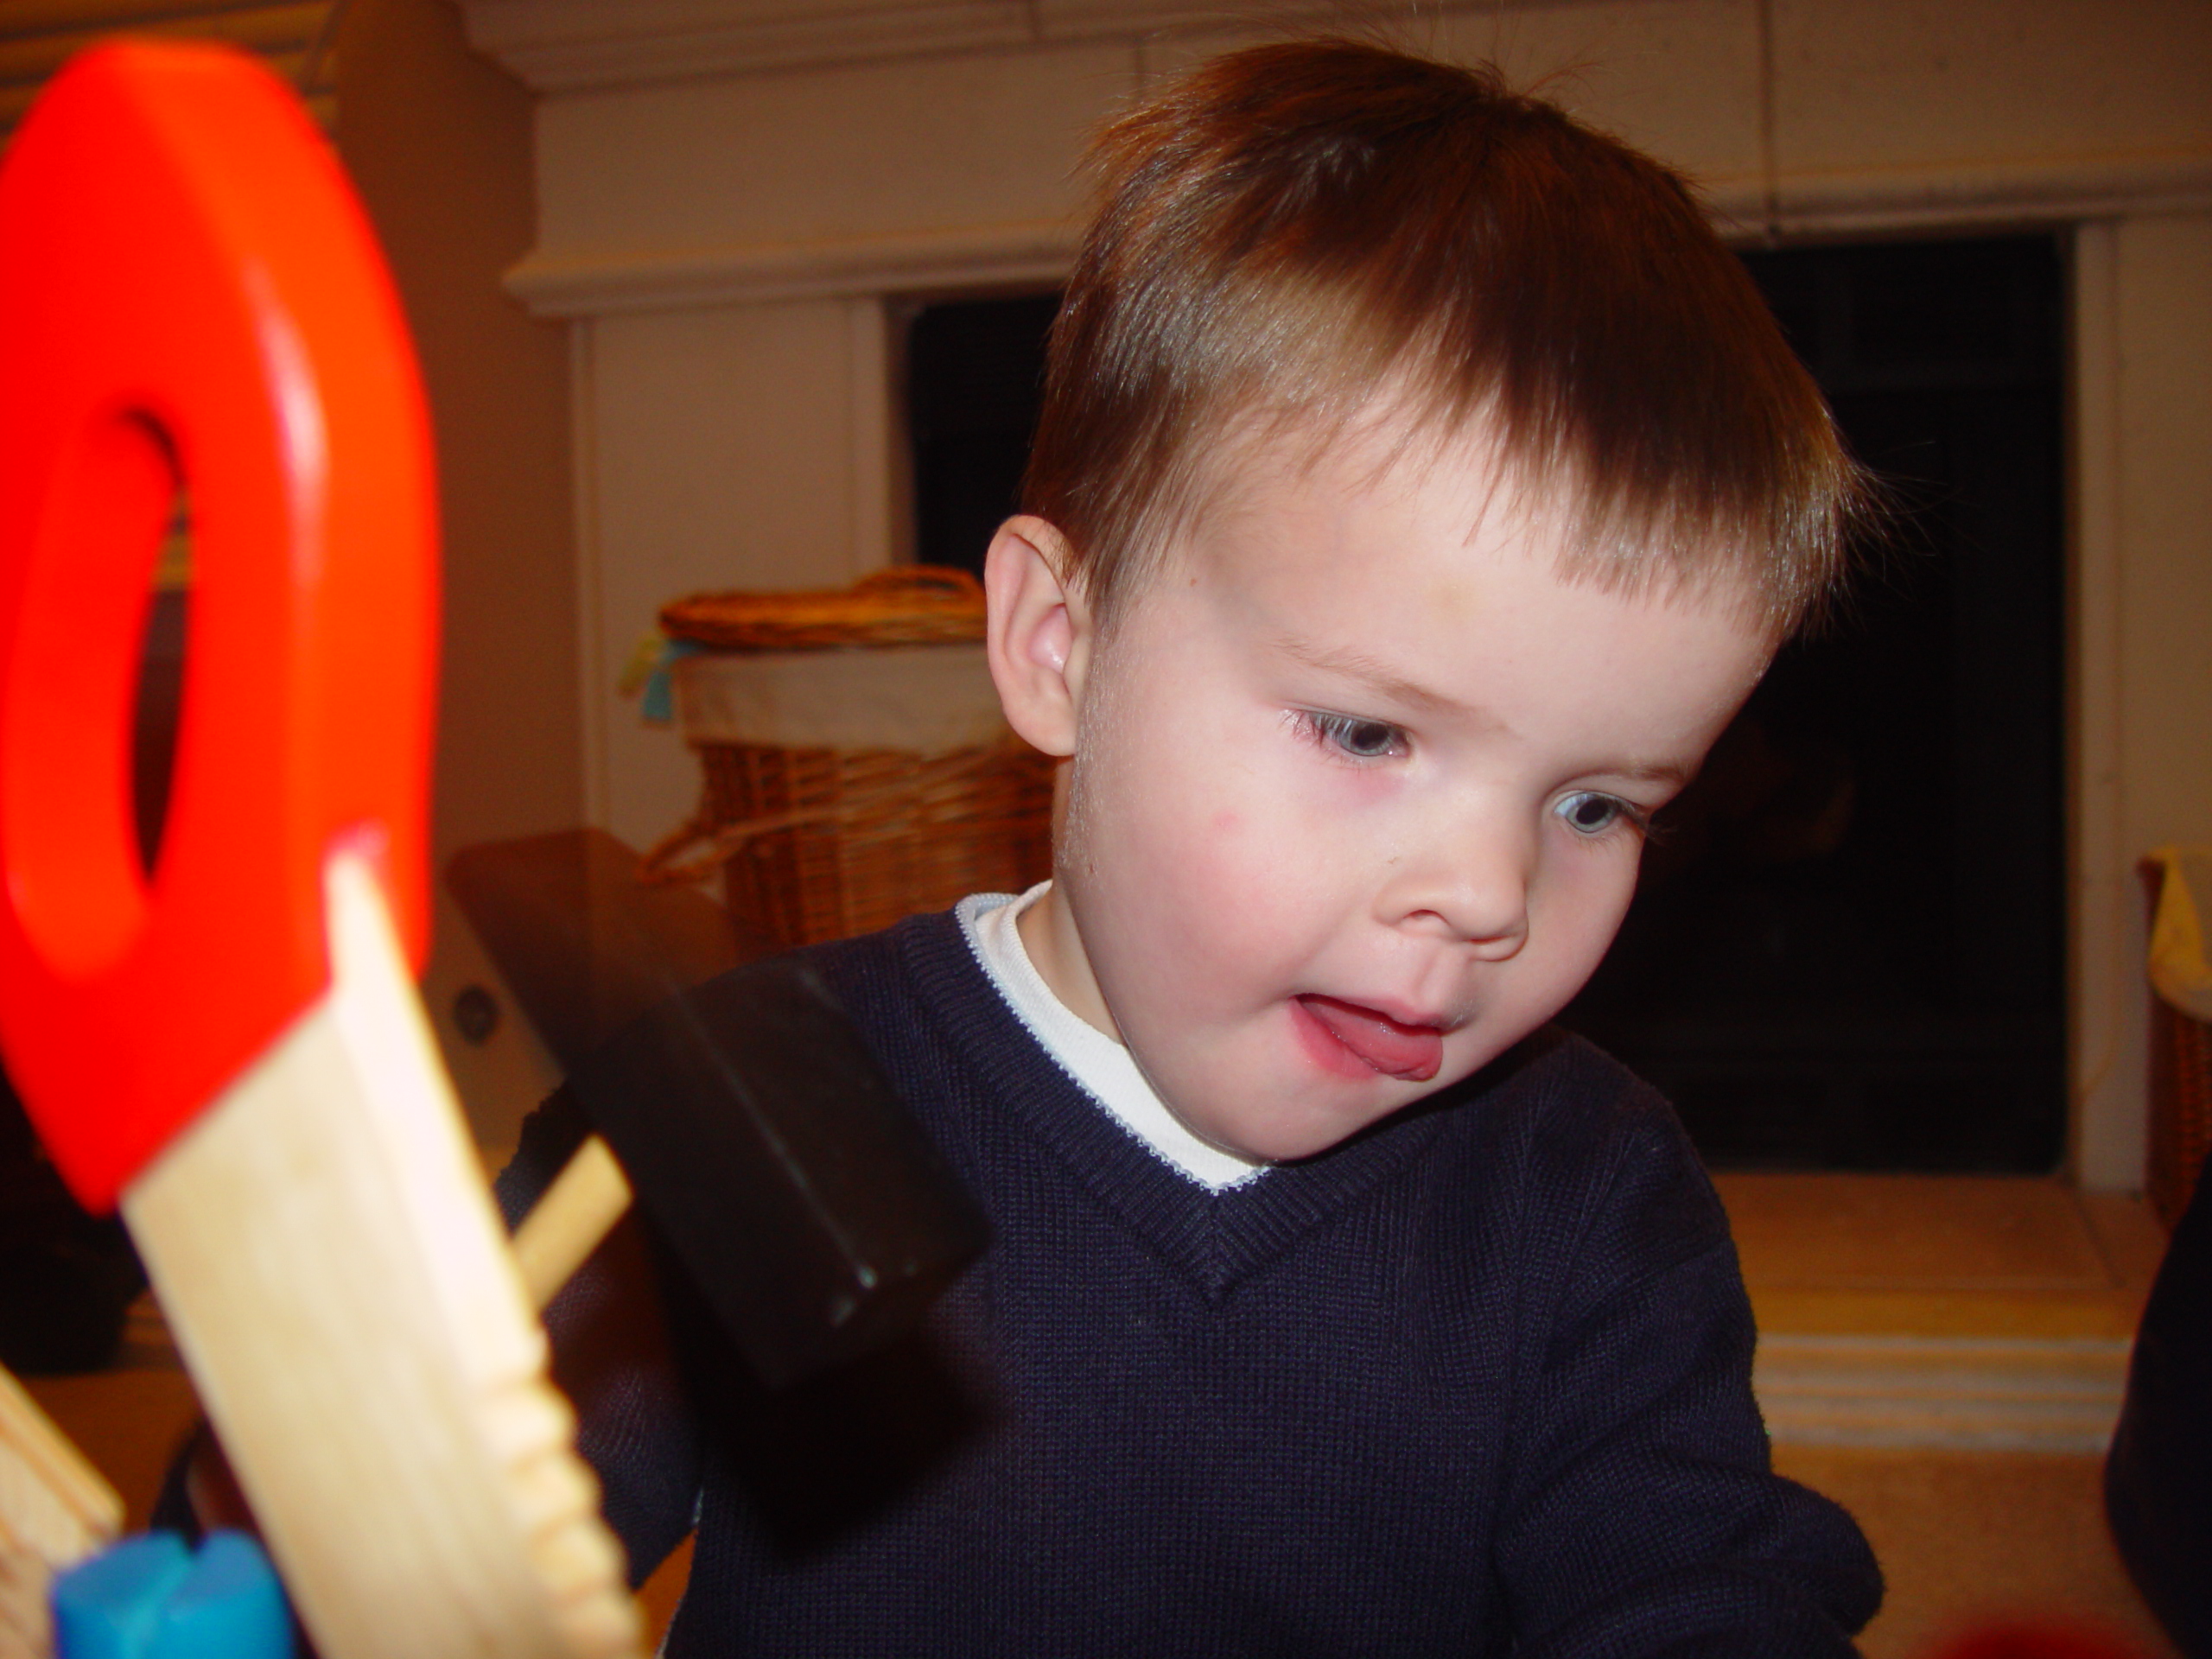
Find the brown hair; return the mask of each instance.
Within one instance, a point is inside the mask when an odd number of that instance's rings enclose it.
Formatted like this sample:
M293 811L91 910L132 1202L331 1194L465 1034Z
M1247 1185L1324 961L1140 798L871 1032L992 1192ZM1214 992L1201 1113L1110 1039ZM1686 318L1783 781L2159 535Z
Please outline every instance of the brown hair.
M1846 528L1865 492L1821 400L1738 260L1721 245L1681 176L1537 99L1506 92L1494 71L1446 66L1348 40L1315 40L1258 47L1210 61L1104 130L1096 146L1103 193L1052 334L1043 410L1023 488L1024 505L1070 537L1076 579L1104 617L1141 581L1217 479L1205 460L1254 420L1327 439L1385 391L1405 395L1421 429L1447 437L1478 416L1491 423L1510 485L1571 499L1568 573L1621 588L1707 587L1740 599L1781 631L1797 626L1837 581Z

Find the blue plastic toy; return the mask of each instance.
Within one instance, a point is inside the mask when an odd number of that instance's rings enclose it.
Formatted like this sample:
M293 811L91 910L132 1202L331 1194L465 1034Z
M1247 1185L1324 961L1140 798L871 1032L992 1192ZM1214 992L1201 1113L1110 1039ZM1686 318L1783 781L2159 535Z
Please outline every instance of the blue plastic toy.
M54 1584L52 1601L58 1659L292 1659L296 1650L292 1618L280 1582L258 1544L242 1533L219 1531L209 1535L195 1555L175 1533L159 1532L131 1537L63 1574Z

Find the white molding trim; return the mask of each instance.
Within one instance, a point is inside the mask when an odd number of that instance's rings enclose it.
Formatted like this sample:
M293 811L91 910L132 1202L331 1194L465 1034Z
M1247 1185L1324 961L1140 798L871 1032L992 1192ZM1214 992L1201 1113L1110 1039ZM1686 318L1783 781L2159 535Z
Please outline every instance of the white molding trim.
M839 4L765 0L460 0L469 41L537 91L556 92L929 53L1032 43L1037 39L1027 0L847 0Z
M835 241L672 249L587 248L533 252L507 273L506 288L537 316L569 317L819 298L967 294L1048 285L1064 279L1074 257L1079 227L1071 220L1027 222L898 233ZM1770 224L1765 194L1753 179L1738 177L1712 182L1706 198L1725 235L1737 240L1991 226L2058 225L2126 215L2212 209L2212 156L2185 155L2075 162L1829 175L1789 180L1777 194Z
M1251 26L1255 9L1237 0L459 0L471 43L540 92L572 92L691 78L877 60L893 57L1142 35L1171 30L1236 29ZM1344 18L1347 0L1274 0L1265 15L1269 22ZM1397 10L1428 12L1497 8L1497 0L1444 0L1441 4L1402 0ZM1379 8L1355 3L1351 15L1366 17Z
M507 289L539 316L566 317L817 298L965 293L1048 285L1064 279L1074 256L1078 230L1071 221L1038 222L810 244L752 245L690 250L585 251L557 255L533 253L507 273Z
M602 830L611 826L613 810L607 695L614 682L607 664L602 634L605 613L601 525L597 485L600 475L596 330L591 318L581 317L568 329L571 375L571 467L576 564L577 663L584 823Z
M2097 1453L2108 1446L2125 1394L2131 1344L2120 1338L2031 1339L1849 1336L1762 1336L1756 1353L1754 1388L1772 1440L1795 1445Z
M1828 234L2006 225L2054 225L2105 218L2202 210L2212 207L2212 154L2188 151L1997 162L1968 161L1885 171L1859 169L1832 174L1786 175L1777 187L1775 228L1782 234ZM1764 210L1755 206L1746 211L1753 219Z
M901 401L894 391L894 367L898 333L887 305L872 295L847 302L851 464L849 570L853 579L897 563L907 537L902 534L907 490L900 457L904 435L900 428Z
M2077 1184L2088 1190L2140 1190L2147 1143L2146 1008L2139 919L2143 906L2125 836L2120 502L2123 470L2117 227L2108 221L2080 225L2073 239L2069 420L2070 501L2067 594L2069 1081L2070 1162Z

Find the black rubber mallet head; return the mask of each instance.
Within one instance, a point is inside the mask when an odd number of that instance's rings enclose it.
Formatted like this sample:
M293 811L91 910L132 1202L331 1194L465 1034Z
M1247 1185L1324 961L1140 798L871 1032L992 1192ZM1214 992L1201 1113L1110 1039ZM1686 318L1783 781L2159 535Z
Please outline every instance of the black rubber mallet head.
M614 1154L610 1164L587 1144L517 1235L533 1287L550 1294L620 1214L629 1188L766 1384L779 1387L872 1350L903 1333L987 1240L982 1214L901 1103L859 1033L817 975L794 957L768 957L729 968L742 952L718 908L695 890L639 887L635 855L600 832L584 831L469 849L454 859L448 881L503 974L570 1074L563 1090ZM561 1240L540 1250L532 1233Z

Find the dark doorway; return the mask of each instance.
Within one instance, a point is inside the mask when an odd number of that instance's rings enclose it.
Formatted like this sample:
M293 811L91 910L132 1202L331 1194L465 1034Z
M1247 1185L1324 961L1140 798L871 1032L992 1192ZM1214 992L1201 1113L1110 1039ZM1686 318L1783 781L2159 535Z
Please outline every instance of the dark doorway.
M1648 849L1639 895L1612 955L1565 1016L1670 1094L1709 1161L1728 1166L2037 1172L2055 1167L2064 1141L2064 849L2063 826L2063 270L2054 240L2031 237L1751 253L1745 261L1832 402L1854 450L1892 489L1897 520L1832 628L1787 651ZM1013 507L1054 297L933 306L918 315L910 340L910 403L920 557L977 569L992 527Z
M1648 849L1638 898L1613 953L1566 1016L1670 1094L1710 1161L1741 1166L2037 1172L2056 1166L2064 1136L2061 264L2050 238L1756 252L1745 260L1829 397L1854 450L1891 487L1898 518L1833 627L1787 650Z
M1039 409L1046 336L1060 301L1058 292L1014 298L949 302L928 307L914 316L906 340L908 429L912 448L917 560L964 569L980 576L983 556L996 526L1017 508L1020 481Z

